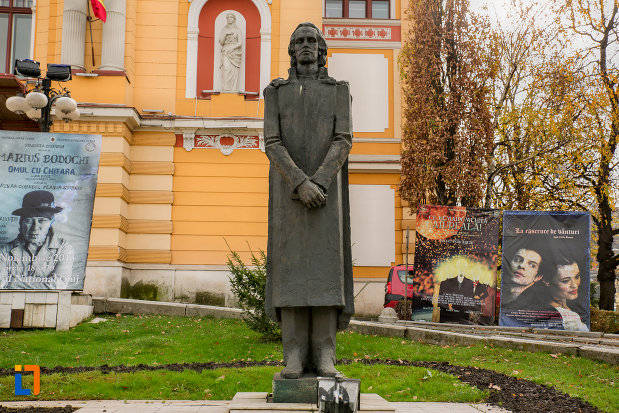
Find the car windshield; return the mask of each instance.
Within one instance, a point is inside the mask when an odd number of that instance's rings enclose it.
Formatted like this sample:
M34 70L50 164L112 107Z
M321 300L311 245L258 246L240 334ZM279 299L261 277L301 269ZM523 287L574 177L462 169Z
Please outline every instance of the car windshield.
M408 271L408 277L406 275L407 271L405 270L399 270L398 273L399 279L400 279L402 283L404 283L408 282L408 284L412 284L413 282L413 271L411 270ZM409 279L407 280L404 278L408 278Z

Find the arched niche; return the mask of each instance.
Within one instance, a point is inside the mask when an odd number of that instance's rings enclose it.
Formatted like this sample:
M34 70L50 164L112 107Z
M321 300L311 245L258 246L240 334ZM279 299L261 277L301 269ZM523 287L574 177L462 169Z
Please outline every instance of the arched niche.
M265 0L192 0L188 15L187 62L186 75L186 98L193 98L200 97L201 90L213 90L213 56L215 36L215 20L220 13L226 10L233 10L243 15L247 25L245 65L245 90L251 92L261 92L270 80L271 24L271 17L269 8ZM259 66L259 70L253 69Z

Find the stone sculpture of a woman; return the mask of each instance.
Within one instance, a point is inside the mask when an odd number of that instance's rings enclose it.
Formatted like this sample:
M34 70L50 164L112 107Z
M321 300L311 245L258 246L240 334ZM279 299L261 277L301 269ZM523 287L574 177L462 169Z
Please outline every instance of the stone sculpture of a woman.
M222 80L222 91L227 91L234 92L238 91L239 85L239 77L243 54L242 47L242 43L243 37L241 31L236 23L236 16L231 12L226 15L227 24L221 29L219 41L221 48L221 63L220 68Z

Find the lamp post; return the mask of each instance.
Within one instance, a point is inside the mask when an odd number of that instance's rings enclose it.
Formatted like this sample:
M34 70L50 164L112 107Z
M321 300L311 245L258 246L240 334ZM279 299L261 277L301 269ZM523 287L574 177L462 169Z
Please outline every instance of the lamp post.
M67 122L71 120L76 120L80 117L76 101L70 97L69 91L61 85L59 89L52 88L52 81L64 82L71 79L71 70L69 65L48 64L46 76L41 78L40 63L29 59L15 61L14 74L28 78L36 79L35 86L24 95L12 96L5 101L8 109L17 114L26 114L29 118L38 122L42 132L49 132L50 128L53 123L51 116L52 106L55 104L57 118Z

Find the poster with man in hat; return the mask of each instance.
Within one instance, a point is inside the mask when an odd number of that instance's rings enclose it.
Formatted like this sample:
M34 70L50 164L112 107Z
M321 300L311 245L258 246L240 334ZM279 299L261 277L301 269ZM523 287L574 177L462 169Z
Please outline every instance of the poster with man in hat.
M101 137L97 135L83 135L0 131L0 195L4 201L0 204L0 290L83 290L101 143Z

